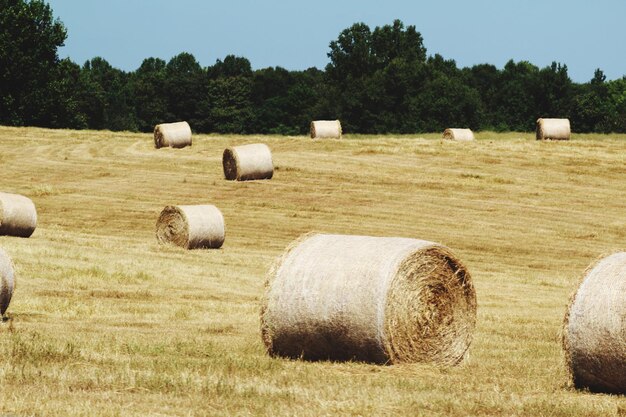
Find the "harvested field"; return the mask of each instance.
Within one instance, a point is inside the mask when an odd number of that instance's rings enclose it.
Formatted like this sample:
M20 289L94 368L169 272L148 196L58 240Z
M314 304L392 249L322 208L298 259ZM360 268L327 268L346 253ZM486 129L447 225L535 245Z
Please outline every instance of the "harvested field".
M570 141L536 141L534 132L498 134L478 131L473 142L442 141L439 133L409 137L344 136L343 141L313 141L306 137L194 135L193 147L155 151L151 134L9 128L0 128L2 176L0 190L29 196L37 207L37 230L30 239L0 236L0 245L15 263L17 279L6 322L0 323L0 415L93 416L176 415L406 415L451 416L481 415L620 416L626 409L626 398L578 391L570 385L559 335L569 296L578 286L581 272L601 254L624 249L626 237L625 205L618 196L626 194L626 135L573 135ZM478 303L477 320L469 359L458 367L441 369L429 364L378 365L362 363L311 362L269 357L261 339L259 313L266 271L291 241L310 230L328 233L419 238L447 245L471 272ZM208 204L221 208L229 235L222 249L189 251L179 247L159 245L155 237L155 220L168 204ZM275 171L271 181L225 182L221 158L226 147L261 142L271 147Z

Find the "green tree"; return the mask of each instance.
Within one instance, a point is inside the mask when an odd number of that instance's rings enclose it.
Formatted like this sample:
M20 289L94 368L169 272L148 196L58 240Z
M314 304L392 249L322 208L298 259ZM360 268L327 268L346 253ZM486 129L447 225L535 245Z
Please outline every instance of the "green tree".
M311 68L305 71L289 71L280 67L260 69L254 72L253 81L252 100L255 111L255 131L262 133L284 134L286 135L303 134L309 131L310 121L317 118L318 105L320 100L320 92L324 90L323 84L324 80L323 72L315 68Z
M407 131L418 126L419 122L412 118L419 107L413 96L422 88L426 53L421 34L412 26L405 28L401 21L396 20L393 24L375 28L373 32L363 23L358 23L341 32L337 40L330 43L329 62L326 68L328 86L323 101L336 112L330 117L340 117L347 131L371 133Z
M385 25L381 27L376 27L371 36L371 49L375 63L378 68L384 68L394 60L400 59L407 63L413 64L426 62L426 49L423 44L423 39L420 33L418 33L415 26L409 26L405 29L404 24L399 20L395 20L392 25Z
M280 67L262 69L254 72L251 97L255 110L257 123L254 129L261 133L268 133L272 132L281 133L293 133L289 120L291 115L289 109L289 100L287 92L294 83L294 78L292 73Z
M484 130L497 130L495 125L497 120L496 113L497 113L496 100L500 83L500 71L494 65L488 64L479 64L469 68L463 68L463 74L464 84L476 90L480 99L481 111L477 116L479 119L479 127Z
M572 103L572 123L576 130L580 132L609 132L618 128L619 122L615 124L615 120L611 120L611 114L615 109L614 103L609 99L609 85L605 82L606 78L601 69L597 69L589 83L579 86Z
M127 130L137 130L134 109L129 88L129 75L118 69L114 68L104 59L99 56L88 61L83 65L81 73L81 110L86 116L89 128L94 129Z
M184 52L170 59L165 68L165 77L164 92L167 102L167 110L166 117L168 122L184 120L188 121L194 129L198 125L203 117L200 112L201 101L206 97L207 90L206 75L193 55L189 53Z
M86 116L88 127L92 129L106 129L109 125L109 101L107 97L107 89L111 88L112 80L110 75L113 69L105 59L97 57L85 62L81 70L80 81L80 106L81 110Z
M616 132L626 132L626 75L620 79L611 81L607 83L608 93L608 100L611 105L609 112L607 131Z
M239 76L246 77L251 77L252 75L251 62L247 59L242 57L238 57L234 55L227 55L223 61L218 59L214 65L207 68L207 74L211 80L220 77L235 77Z
M426 66L419 62L411 62L401 58L395 58L383 69L376 72L370 80L369 91L373 98L376 97L376 111L370 116L375 120L372 132L381 133L387 132L400 133L408 133L423 130L423 124L420 116L423 106L419 97L423 90L426 79Z
M609 92L609 101L611 105L609 124L609 131L614 132L626 132L626 76L625 76L617 80L609 81L607 85Z
M537 111L535 103L535 93L538 89L538 77L539 69L534 65L526 61L515 62L511 59L505 66L501 74L497 92L495 96L493 113L495 117L494 124L498 130L505 130L526 131L534 127L536 119L540 116Z
M138 129L145 132L152 131L155 125L167 121L167 98L164 94L166 75L166 62L158 58L149 58L144 60L139 68L131 75L130 81L130 89L132 93Z
M207 97L207 105L202 108L208 108L209 116L208 130L221 133L236 133L240 134L253 132L255 115L252 106L251 96L252 88L252 80L247 77L237 76L239 77L222 77L209 81Z
M342 31L337 40L330 42L330 52L327 54L331 62L325 67L329 77L333 80L340 83L349 81L371 75L374 69L374 60L371 49L371 30L365 23L356 23L349 28Z
M66 38L66 29L60 21L54 19L52 9L42 0L0 0L0 123L15 125L29 125L52 126L55 122L51 111L55 102L52 85L58 72L56 67L59 63L57 48L63 45Z
M462 72L458 69L454 60L446 60L438 53L428 59L425 70L426 74L424 85L417 96L421 103L420 112L415 116L421 123L422 131L441 131L447 127L461 126L476 129L480 127L481 116L483 112L481 99L478 91L467 83Z
M61 128L84 129L88 127L87 116L82 112L80 107L81 93L81 67L69 59L62 59L56 69L57 73L51 86L53 102L51 107L50 120L50 126L56 128Z
M554 62L549 66L541 69L537 75L538 79L535 93L535 103L538 116L549 117L555 117L570 118L571 99L573 92L573 83L569 77L566 65Z

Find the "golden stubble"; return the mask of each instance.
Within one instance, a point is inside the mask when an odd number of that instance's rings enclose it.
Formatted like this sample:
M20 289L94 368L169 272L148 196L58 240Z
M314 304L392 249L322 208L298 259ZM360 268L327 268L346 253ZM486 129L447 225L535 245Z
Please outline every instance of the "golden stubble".
M626 237L623 196L626 192L626 135L575 135L567 142L536 142L534 134L478 132L473 142L441 141L441 133L410 136L345 136L340 140L316 141L303 137L195 135L192 147L155 149L152 134L10 128L0 128L1 191L29 196L37 207L39 225L30 239L0 237L0 245L11 257L16 267L16 287L6 321L0 325L0 414L28 415L391 415L619 415L626 407L623 398L577 392L570 387L558 334L570 293L575 289L582 271L598 255L623 248ZM259 310L267 269L293 239L311 230L329 233L411 237L442 243L451 248L471 273L480 307L469 359L460 367L444 370L426 365L381 366L361 363L306 362L268 357L259 332ZM228 237L219 250L191 250L157 244L154 225L163 207L173 204L216 204L224 215ZM271 148L275 171L272 180L240 182L225 181L221 158L225 147L262 142Z

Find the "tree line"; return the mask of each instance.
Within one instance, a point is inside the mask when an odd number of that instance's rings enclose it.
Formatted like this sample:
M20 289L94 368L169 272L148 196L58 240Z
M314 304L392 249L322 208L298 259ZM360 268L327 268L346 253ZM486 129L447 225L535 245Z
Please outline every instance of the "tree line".
M437 54L428 56L422 37L415 26L406 26L399 20L372 30L362 22L343 30L329 45L329 64L322 70L313 67L303 71L290 71L278 66L254 70L247 58L230 55L203 68L192 54L184 52L168 60L147 57L135 71L128 72L112 67L103 57L96 57L79 66L68 58L59 60L57 52L68 34L62 22L54 18L51 7L42 0L0 0L0 125L35 126L58 128L123 130L149 132L159 123L186 119L196 132L295 134L307 133L311 119L340 119L346 133L411 133L441 131L447 127L469 127L476 130L531 131L537 117L568 117L575 132L626 132L626 77L609 82L599 68L588 83L575 83L570 79L566 65L557 62L542 69L526 61L510 61L501 69L488 63L460 69L454 61Z

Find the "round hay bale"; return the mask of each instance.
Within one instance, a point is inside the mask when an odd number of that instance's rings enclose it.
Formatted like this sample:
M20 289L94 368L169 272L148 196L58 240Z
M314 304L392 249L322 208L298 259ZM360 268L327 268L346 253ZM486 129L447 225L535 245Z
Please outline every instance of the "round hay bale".
M179 206L168 206L163 209L157 221L156 228L156 235L157 239L160 243L164 243L177 245L187 249L208 248L218 249L223 245L225 238L225 225L223 216L219 209L212 205L181 205Z
M467 355L476 322L476 295L469 272L448 248L432 242L405 238L314 234L308 234L295 241L270 270L261 311L261 332L263 341L270 355L311 360L355 360L379 363L428 362L443 365L459 364Z
M626 297L626 252L619 252L604 258L594 263L585 271L581 284L571 298L564 320L563 335L563 346L569 371L576 388L598 392L619 393L626 394Z
M571 135L570 124L569 119L541 118L539 118L536 123L536 140L569 140Z
M311 138L333 138L340 139L342 135L342 129L341 124L339 120L320 120L318 121L312 121L310 126L310 130Z
M154 135L155 146L157 149L164 147L181 148L192 145L192 132L190 126L185 120L181 122L159 124L155 126Z
M444 130L442 138L447 139L461 141L474 141L474 135L471 129L461 128L448 128Z
M273 175L273 168L272 155L268 146L264 144L250 144L248 145L236 146L225 149L223 155L223 167L226 180L236 180L241 181L248 180L271 179Z
M14 236L27 238L31 236L35 229L37 224L37 214L35 206L31 199L21 195L0 192L0 235Z
M7 309L11 300L14 289L14 284L15 274L13 265L11 260L7 253L2 249L0 247L0 317L3 316Z

